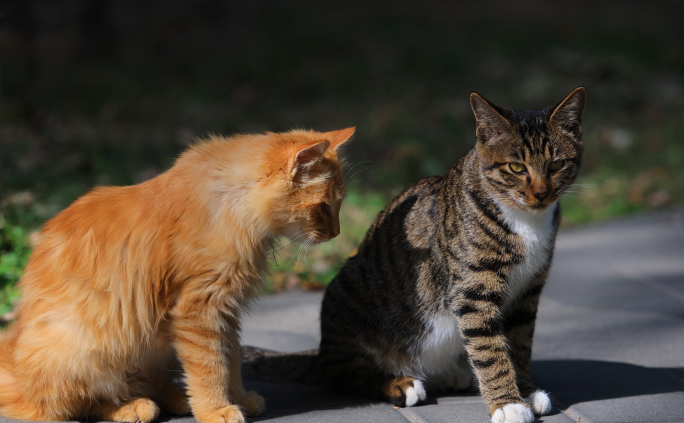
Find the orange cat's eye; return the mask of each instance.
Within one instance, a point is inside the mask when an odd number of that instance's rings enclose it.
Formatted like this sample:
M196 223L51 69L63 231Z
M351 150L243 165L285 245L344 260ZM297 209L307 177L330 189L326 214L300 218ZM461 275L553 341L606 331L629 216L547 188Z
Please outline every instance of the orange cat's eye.
M512 171L516 173L521 173L525 171L527 169L526 168L523 164L519 163L509 163L509 167L511 170Z
M321 203L320 206L319 206L322 212L327 215L330 216L332 211L330 205L326 203Z
M549 165L549 170L554 172L559 170L564 166L565 162L565 160L556 160Z

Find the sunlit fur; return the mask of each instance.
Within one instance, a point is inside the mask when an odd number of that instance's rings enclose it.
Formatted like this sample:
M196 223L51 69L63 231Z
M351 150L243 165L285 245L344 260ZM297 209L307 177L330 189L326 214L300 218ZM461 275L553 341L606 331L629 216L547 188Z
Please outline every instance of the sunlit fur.
M213 136L197 143L182 155L170 170L147 182L132 186L96 188L46 223L20 284L22 293L16 320L0 340L0 414L6 417L33 420L91 419L147 422L156 418L160 409L177 414L193 412L199 423L244 422L244 414L259 414L264 410L263 398L252 392L245 392L240 379L239 316L258 291L265 269L266 255L275 236L283 234L316 242L326 241L339 233L339 208L345 192L336 150L354 133L354 128L326 133L298 130L281 134L241 135L229 138ZM173 378L184 376L187 388L173 384Z

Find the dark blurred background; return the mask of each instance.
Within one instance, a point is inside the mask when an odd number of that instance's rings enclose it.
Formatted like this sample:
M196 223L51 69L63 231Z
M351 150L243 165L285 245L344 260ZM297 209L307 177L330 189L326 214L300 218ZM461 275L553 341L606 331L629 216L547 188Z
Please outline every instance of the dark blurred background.
M28 255L30 232L95 185L138 183L167 169L176 157L196 136L309 128L323 131L356 125L358 134L348 150L350 195L343 209L343 237L298 257L295 248L283 247L268 289L297 286L316 287L327 282L359 241L376 213L390 197L420 177L446 172L474 144L474 121L467 98L475 90L495 103L513 108L539 108L554 105L578 85L587 86L589 98L584 120L586 153L583 172L574 191L564 202L565 224L575 224L678 203L684 201L684 3L680 1L418 1L253 1L233 2L213 0L12 0L0 2L0 66L3 218L0 272L8 311L17 294L14 284Z

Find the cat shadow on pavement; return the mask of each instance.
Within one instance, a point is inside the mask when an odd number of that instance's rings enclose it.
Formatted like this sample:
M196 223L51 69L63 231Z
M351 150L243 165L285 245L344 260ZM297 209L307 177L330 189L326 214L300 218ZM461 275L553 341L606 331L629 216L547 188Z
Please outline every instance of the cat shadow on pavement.
M630 397L634 397L684 391L684 368L652 368L624 363L593 360L539 360L533 361L531 374L534 381L539 387L550 392L557 405L566 408L580 403Z
M535 360L532 365L532 376L535 383L541 388L550 392L557 408L567 408L579 403L684 391L684 368L652 368L624 363L590 360ZM266 398L267 409L264 415L251 418L250 421L255 422L313 412L330 412L337 410L346 409L354 413L373 413L392 404L358 396L337 394L329 391L318 383L317 370L314 355L307 355L297 358L308 369L309 379L296 384L279 381L250 379L248 370L245 383L247 389L254 390ZM417 406L437 406L437 398L472 396L477 394L467 393L431 393L427 401ZM278 366L286 362L279 357L271 357L269 365ZM556 408L551 415L559 413Z

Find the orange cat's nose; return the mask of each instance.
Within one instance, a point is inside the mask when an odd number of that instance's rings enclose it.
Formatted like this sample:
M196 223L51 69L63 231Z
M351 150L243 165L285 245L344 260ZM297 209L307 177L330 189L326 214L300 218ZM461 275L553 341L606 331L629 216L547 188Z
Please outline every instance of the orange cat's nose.
M340 226L339 219L334 217L331 226L330 239L337 237L340 233Z

